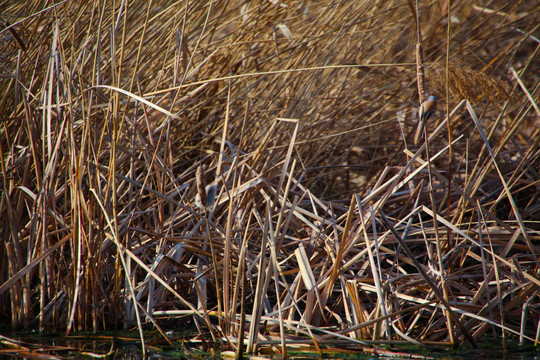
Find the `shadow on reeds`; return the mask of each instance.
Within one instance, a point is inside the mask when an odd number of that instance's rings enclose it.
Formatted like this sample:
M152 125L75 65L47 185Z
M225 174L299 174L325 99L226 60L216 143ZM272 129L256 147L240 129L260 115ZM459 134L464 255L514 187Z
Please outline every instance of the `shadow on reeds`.
M144 341L144 330L157 329L165 338L170 325L193 328L208 342L243 353L255 353L265 346L284 355L298 343L315 347L372 347L383 343L424 345L474 343L486 334L531 343L539 341L539 134L537 37L538 13L529 1L519 1L498 10L452 4L450 39L446 30L447 9L423 0L419 11L429 87L438 89L439 109L430 121L428 141L418 147L410 143L417 120L414 45L416 31L409 6L400 1L285 3L229 1L160 2L110 2L104 1L18 2L2 4L1 57L0 101L1 221L0 314L2 322L16 328L67 332L138 327ZM448 39L451 58L466 65L445 66Z

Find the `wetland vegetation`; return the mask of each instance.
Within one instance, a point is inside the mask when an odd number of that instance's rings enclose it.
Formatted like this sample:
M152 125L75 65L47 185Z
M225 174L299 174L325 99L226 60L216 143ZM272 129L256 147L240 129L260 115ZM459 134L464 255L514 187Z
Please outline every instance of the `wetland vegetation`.
M65 334L135 328L144 354L156 333L171 348L180 344L241 354L271 353L286 357L299 349L357 351L396 351L405 346L481 346L486 336L502 346L510 341L531 347L540 340L539 262L540 246L540 58L540 3L529 0L461 2L428 0L296 1L289 0L139 1L16 1L0 4L0 167L0 322L11 329ZM418 121L418 106L430 94L439 102L418 145L412 141ZM180 328L194 331L186 341L167 334ZM5 331L4 347L17 346Z

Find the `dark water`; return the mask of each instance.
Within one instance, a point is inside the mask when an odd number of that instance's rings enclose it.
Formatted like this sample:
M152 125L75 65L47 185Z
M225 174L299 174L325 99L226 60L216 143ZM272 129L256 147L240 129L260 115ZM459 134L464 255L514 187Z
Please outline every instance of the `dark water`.
M13 358L30 359L143 359L140 339L137 332L106 332L98 334L82 334L67 336L60 334L14 333L0 334L0 356ZM391 359L395 360L408 359L442 359L465 360L473 359L540 360L540 345L536 347L532 344L520 346L516 342L508 341L503 345L500 339L496 340L487 339L480 344L478 349L464 347L460 348L421 348L409 346L395 347L383 346L376 350L376 354L358 351L331 349L325 350L322 358L329 359ZM198 340L192 340L193 334L189 337L180 333L169 334L172 346L158 334L148 332L145 336L147 351L147 359L233 359L220 350L211 349L211 344ZM288 356L292 359L317 359L321 358L317 352L308 349L300 351L288 348ZM282 359L280 355L266 353L259 356L271 359Z

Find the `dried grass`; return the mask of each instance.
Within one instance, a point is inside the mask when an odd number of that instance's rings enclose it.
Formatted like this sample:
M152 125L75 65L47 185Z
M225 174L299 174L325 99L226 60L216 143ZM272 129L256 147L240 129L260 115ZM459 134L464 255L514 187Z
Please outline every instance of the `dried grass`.
M415 57L416 27L409 6L399 1L332 2L323 0L306 3L221 1L163 2L10 2L2 5L2 18L10 23L0 31L1 76L0 87L1 235L0 306L3 322L15 327L62 330L97 330L136 326L140 329L191 325L213 341L254 352L265 345L286 356L287 347L303 344L358 348L372 343L474 343L487 334L535 342L539 341L539 193L538 28L540 8L527 1L493 4L493 11L454 3L448 73L445 65L447 12L432 1L419 2L428 91L435 89L441 106L431 122L428 142L413 151L409 137L416 123Z

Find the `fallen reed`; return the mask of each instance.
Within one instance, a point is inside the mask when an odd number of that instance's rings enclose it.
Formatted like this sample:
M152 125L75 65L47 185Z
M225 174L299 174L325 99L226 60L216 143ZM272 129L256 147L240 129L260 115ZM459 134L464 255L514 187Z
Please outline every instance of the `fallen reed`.
M443 104L428 126L428 139L420 147L412 145L417 111L415 48L417 28L408 5L398 1L333 2L325 0L306 3L265 1L118 2L102 1L13 2L2 5L0 102L1 228L0 306L2 323L18 328L66 331L122 328L157 329L163 333L170 327L193 326L208 340L251 354L263 345L283 354L295 344L359 348L380 343L444 344L480 341L485 335L536 343L540 339L539 306L539 185L538 30L539 6L524 0L487 9L456 4L449 10L432 1L421 1L418 14L426 68L426 85ZM453 65L445 67L447 39ZM453 30L448 40L445 22L450 18Z

